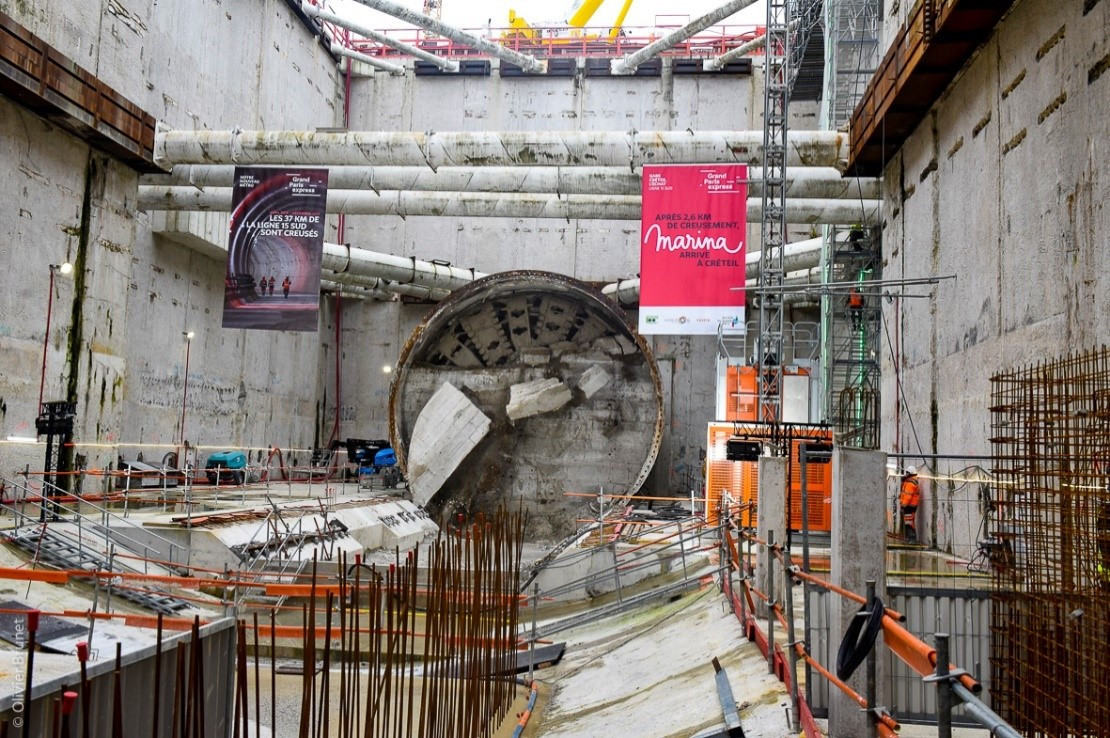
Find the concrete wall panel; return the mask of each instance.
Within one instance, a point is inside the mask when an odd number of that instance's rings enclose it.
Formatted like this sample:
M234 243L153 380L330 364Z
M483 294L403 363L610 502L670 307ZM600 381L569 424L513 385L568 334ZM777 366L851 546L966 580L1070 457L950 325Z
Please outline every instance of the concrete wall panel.
M1110 52L1104 30L1110 17L1104 4L1095 4L1085 16L1082 2L1047 5L1027 0L1018 3L886 168L884 250L888 276L958 275L958 280L937 285L932 300L909 300L883 309L888 319L897 321L907 409L897 409L891 361L884 357L884 437L895 450L918 451L906 415L913 416L924 453L989 454L989 376L1011 367L1060 355L1101 342L1109 325L1110 305L1098 296L1105 293L1110 265L1104 243L1110 224L1104 207L1110 151L1102 134L1110 107L1110 74L1098 75L1098 65ZM923 532L944 548L969 553L979 524L978 512L944 500L945 489L934 490L932 530ZM888 9L895 17L909 10L896 5Z

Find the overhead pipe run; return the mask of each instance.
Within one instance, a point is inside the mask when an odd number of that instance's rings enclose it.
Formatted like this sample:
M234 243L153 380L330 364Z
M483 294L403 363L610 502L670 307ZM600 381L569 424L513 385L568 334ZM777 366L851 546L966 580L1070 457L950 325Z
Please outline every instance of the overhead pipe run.
M633 171L626 167L443 167L434 171L425 167L352 166L332 168L329 173L329 187L336 190L387 190L580 194L640 195L642 171ZM810 197L835 199L848 198L879 199L881 195L878 180L873 178L844 178L836 169L829 167L796 167L788 170L787 197L802 198ZM229 187L233 185L234 165L176 165L169 174L151 174L140 177L140 185L152 187L162 186ZM754 196L762 193L763 168L753 167L748 171L749 193Z
M502 60L518 66L528 73L545 73L547 68L546 61L514 51L506 47L449 25L430 17L409 9L391 0L354 0L361 4L456 42L476 49Z
M667 50L726 18L753 4L756 0L732 0L724 5L694 20L685 26L673 32L637 51L611 62L611 72L618 75L626 75L634 73L639 66Z
M703 61L703 71L718 71L732 62L741 58L754 51L766 49L766 33L763 33L735 48L715 58ZM800 19L796 19L790 25L791 32L800 25Z
M522 193L489 193L329 190L326 207L328 214L470 217L547 218L569 220L641 220L641 197L625 195L553 195ZM799 225L842 225L874 223L879 211L880 200L810 198L788 200L786 206L787 222ZM231 211L232 188L213 188L202 190L186 187L152 188L140 187L138 209L149 211ZM761 218L762 204L761 198L749 198L747 202L748 220L753 221Z
M393 38L368 27L329 12L319 6L313 5L305 0L301 0L301 8L308 15L344 28L376 42L390 47L421 60L426 61L447 72L457 72L459 68L458 62L441 57L412 45Z
M450 291L487 275L483 272L451 266L447 263L421 260L414 257L404 257L338 244L324 243L322 267L338 273L369 277L422 287Z
M656 131L652 132L586 131L442 132L270 131L191 131L161 129L155 134L154 161L167 170L178 164L300 165L324 166L365 165L418 166L434 170L447 166L623 166L633 169L647 164L712 163L742 163L762 167L763 135L762 131ZM847 134L831 131L791 131L788 140L787 163L789 167L843 167L847 154Z
M365 290L377 299L387 301L393 300L398 295L416 299L437 302L447 297L451 291L435 288L430 288L412 284L404 284L363 276L325 271L323 275L328 281L343 285Z
M330 46L333 54L351 59L360 62L369 66L389 73L395 76L399 76L405 73L404 67L399 65L387 62L346 48L334 43Z

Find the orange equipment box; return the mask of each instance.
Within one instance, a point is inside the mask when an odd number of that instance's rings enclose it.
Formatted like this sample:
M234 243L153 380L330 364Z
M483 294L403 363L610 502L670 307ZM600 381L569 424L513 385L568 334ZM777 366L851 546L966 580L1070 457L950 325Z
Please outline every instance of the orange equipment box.
M707 452L706 507L707 521L711 526L717 523L720 500L726 490L739 510L738 524L747 527L756 525L758 496L758 462L730 461L726 459L726 444L729 439L736 437L738 424L712 421L708 427ZM800 444L808 442L832 443L832 432L825 427L789 426L785 432L790 440L790 460L788 468L788 483L790 491L790 508L789 517L791 530L800 531L802 527ZM832 474L831 463L820 464L810 462L807 467L808 526L810 531L831 532L831 492ZM744 437L756 440L762 435L770 439L770 426L744 424L742 428Z

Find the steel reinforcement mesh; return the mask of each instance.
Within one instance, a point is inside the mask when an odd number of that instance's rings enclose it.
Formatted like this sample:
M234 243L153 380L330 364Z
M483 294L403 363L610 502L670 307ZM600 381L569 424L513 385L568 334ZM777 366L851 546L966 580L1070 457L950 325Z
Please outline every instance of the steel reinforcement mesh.
M992 377L991 438L998 492L990 539L994 583L991 634L992 702L1001 715L1026 736L1110 736L1110 351L1105 347Z

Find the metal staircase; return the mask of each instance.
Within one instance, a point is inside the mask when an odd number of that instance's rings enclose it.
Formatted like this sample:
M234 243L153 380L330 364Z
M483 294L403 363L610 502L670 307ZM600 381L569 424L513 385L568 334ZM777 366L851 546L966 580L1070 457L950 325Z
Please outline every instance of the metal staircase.
M77 539L53 529L51 523L41 523L36 525L20 528L5 536L8 541L32 555L34 561L63 571L90 571L89 579L94 578L91 573L115 570L129 571L131 567L122 567L99 550ZM117 596L154 612L170 616L190 607L189 603L166 594L114 587L109 583L105 583L106 587Z

